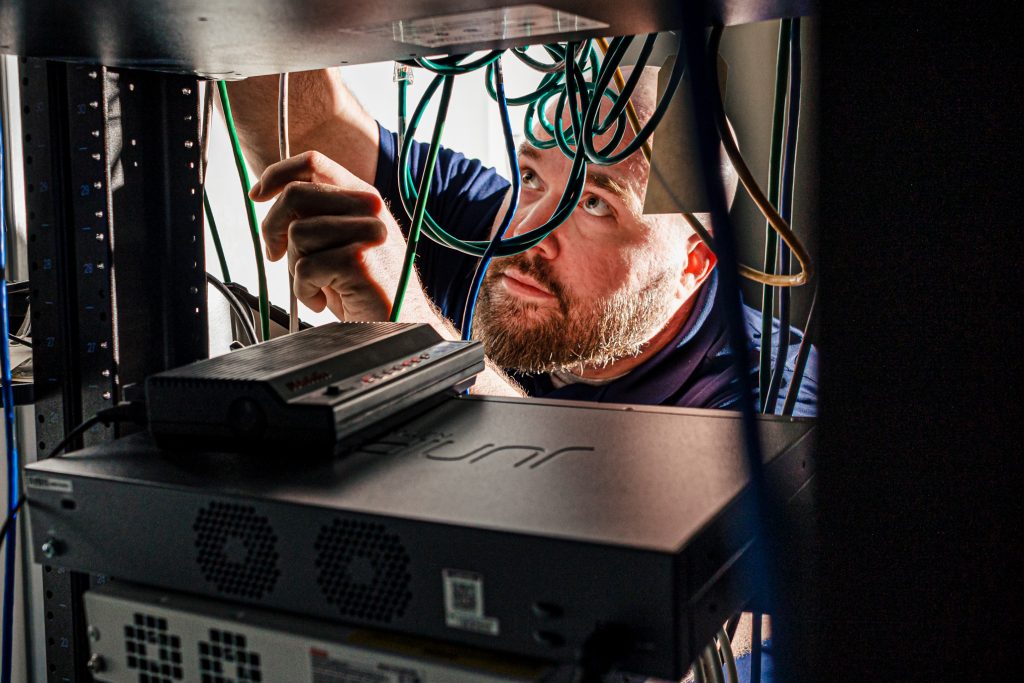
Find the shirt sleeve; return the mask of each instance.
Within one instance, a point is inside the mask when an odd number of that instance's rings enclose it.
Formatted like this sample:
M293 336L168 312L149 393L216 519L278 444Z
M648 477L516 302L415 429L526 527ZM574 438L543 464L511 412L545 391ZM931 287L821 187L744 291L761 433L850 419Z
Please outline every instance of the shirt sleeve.
M439 225L456 237L466 240L486 240L510 183L492 168L485 166L479 161L442 147L439 151L427 203L427 210ZM463 309L477 259L433 242L427 235L422 235L419 244L416 264L424 289L445 316L461 330ZM399 164L397 135L378 124L380 137L377 169L374 183L405 235L409 233L410 217L403 205L398 182ZM409 156L414 183L418 187L428 156L429 144L414 141Z

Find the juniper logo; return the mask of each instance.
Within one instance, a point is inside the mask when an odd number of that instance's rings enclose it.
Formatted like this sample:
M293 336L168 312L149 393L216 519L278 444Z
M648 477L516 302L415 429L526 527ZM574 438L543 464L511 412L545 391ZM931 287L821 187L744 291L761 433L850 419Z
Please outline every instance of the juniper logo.
M596 448L582 445L553 447L526 444L468 443L457 440L452 434L436 432L423 433L399 432L387 437L383 440L365 446L360 450L379 454L404 452L433 461L472 464L502 462L513 468L536 469L568 454L593 452Z

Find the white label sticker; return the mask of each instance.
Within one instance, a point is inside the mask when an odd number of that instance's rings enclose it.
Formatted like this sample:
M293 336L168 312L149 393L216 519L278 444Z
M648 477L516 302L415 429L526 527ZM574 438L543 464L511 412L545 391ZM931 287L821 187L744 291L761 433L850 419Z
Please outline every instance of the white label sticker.
M472 572L445 568L442 572L446 615L446 625L451 628L456 628L494 636L500 635L500 624L497 618L485 616L484 607L484 585L482 575Z
M400 20L378 25L341 29L341 33L355 34L430 48L498 40L528 38L559 33L571 33L606 28L608 24L589 18L539 5L530 4L513 7L500 8L418 19Z
M312 675L312 683L417 683L424 680L422 673L410 668L392 666L382 663L372 664L355 662L330 656L325 652L314 648L311 652Z
M72 480L67 479L61 479L38 475L30 475L26 477L26 485L30 488L53 491L64 493L73 493L73 488Z

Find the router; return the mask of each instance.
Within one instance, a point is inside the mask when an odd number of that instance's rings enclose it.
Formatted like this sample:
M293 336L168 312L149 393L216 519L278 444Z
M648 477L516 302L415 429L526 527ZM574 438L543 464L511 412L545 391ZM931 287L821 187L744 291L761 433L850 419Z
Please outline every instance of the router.
M448 341L427 324L334 322L150 376L145 383L149 429L159 445L169 448L193 448L200 442L205 449L258 452L300 449L305 455L334 453L347 447L346 438L398 416L406 417L434 404L436 399L467 389L484 366L484 353L480 342Z

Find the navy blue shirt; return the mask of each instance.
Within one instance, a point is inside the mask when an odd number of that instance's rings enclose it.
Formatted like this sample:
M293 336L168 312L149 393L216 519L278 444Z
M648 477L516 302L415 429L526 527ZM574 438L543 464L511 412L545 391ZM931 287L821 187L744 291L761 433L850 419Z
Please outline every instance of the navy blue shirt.
M611 382L597 386L581 383L555 387L548 374L511 373L529 395L576 400L710 408L735 408L740 397L736 375L729 351L726 326L717 303L718 274L714 271L697 293L691 314L674 340L634 370ZM443 149L439 153L427 206L429 212L447 231L463 240L487 240L509 183L494 170L451 150ZM416 264L426 292L445 315L461 330L464 308L477 259L422 238ZM397 135L381 127L378 163L375 184L404 232L410 220L401 203L398 186ZM810 416L816 414L817 388L817 352L812 348L797 398L793 415ZM752 386L757 388L761 317L759 311L744 305L749 347ZM800 330L790 328L790 346L776 409L781 410L789 389L801 335ZM415 142L410 153L415 178L419 178L426 158L428 145ZM775 345L772 352L773 364L778 349ZM774 326L776 340L779 324L776 319Z

